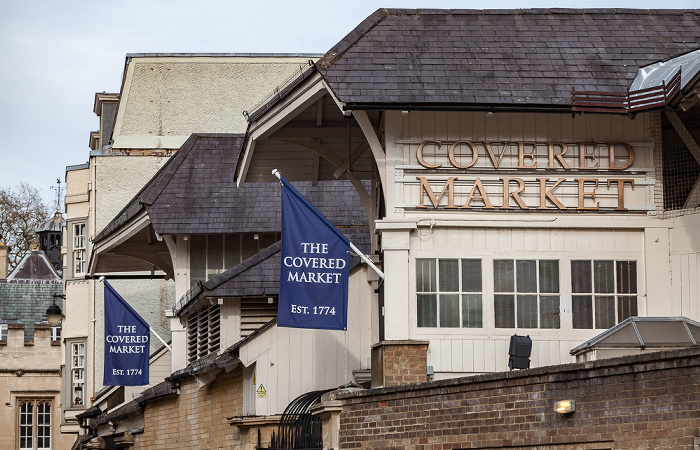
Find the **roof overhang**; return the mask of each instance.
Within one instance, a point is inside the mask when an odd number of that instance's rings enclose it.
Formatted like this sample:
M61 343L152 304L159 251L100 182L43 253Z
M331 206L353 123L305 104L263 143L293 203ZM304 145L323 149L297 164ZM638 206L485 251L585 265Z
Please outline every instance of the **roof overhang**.
M327 93L327 87L320 74L316 72L301 84L286 98L278 102L258 118L250 122L242 156L239 161L236 179L239 187L246 181L256 147L257 142L270 136L294 118L299 113L315 103Z
M89 274L93 276L109 273L122 272L147 272L154 273L158 271L165 273L165 279L173 277L173 266L166 238L156 234L146 211L144 208L125 224L99 241L94 243L89 264Z

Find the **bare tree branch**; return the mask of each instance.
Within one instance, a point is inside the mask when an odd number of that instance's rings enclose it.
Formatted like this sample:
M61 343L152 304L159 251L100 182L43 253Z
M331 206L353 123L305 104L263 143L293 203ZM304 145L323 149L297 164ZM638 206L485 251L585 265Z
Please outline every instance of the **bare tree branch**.
M10 273L15 268L25 254L30 250L31 242L37 238L35 231L42 223L50 219L52 215L51 208L42 199L37 189L25 183L20 183L15 190L11 189L0 188L0 242L4 242L9 248L8 263Z

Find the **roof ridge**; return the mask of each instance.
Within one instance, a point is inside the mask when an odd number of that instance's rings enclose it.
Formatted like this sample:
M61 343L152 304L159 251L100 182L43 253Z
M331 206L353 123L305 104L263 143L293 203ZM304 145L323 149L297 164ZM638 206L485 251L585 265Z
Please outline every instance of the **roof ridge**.
M350 48L354 45L366 34L385 18L389 15L389 10L384 8L379 8L359 24L326 53L321 59L317 61L316 66L320 68L326 69L330 68L337 59Z

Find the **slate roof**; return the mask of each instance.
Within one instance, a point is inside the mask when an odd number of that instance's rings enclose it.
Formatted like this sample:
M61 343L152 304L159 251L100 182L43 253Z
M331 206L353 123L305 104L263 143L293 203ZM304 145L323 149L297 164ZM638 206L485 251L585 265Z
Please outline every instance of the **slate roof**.
M156 232L160 234L206 234L279 231L281 227L280 214L280 186L278 182L262 183L247 183L238 189L234 180L234 174L244 136L239 134L193 134L178 151L154 176L121 212L95 237L94 242L99 242L121 227L145 208ZM363 227L368 234L366 213L356 192L348 181L324 181L313 187L310 182L294 182L295 187L337 227Z
M278 295L279 289L281 240L262 250L245 261L229 269L223 273L203 283L199 282L188 291L177 303L174 309L175 314L180 315L196 304L201 298L240 297L262 297ZM369 253L371 246L367 227L340 227L339 230L363 252ZM360 257L351 254L349 265L350 271L360 263Z
M53 302L53 295L62 294L63 290L62 282L53 269L43 252L33 251L26 255L7 279L0 279L0 323L19 323L24 324L24 334L25 340L33 340L35 324L46 320L45 315L46 310ZM56 304L63 309L63 303L61 298L56 298Z
M421 10L379 9L360 24L315 64L337 97L351 108L394 108L410 106L415 109L440 107L455 108L473 105L549 107L570 107L572 90L626 92L639 67L700 48L700 10L562 9L486 10Z

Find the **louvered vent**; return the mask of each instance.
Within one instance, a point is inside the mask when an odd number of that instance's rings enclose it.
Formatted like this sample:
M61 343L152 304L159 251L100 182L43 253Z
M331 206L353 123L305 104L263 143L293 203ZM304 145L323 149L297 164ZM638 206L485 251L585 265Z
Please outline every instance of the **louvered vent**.
M273 298L271 304L267 298L254 298L252 299L241 299L241 337L246 337L266 323L277 317L278 305L277 299Z

